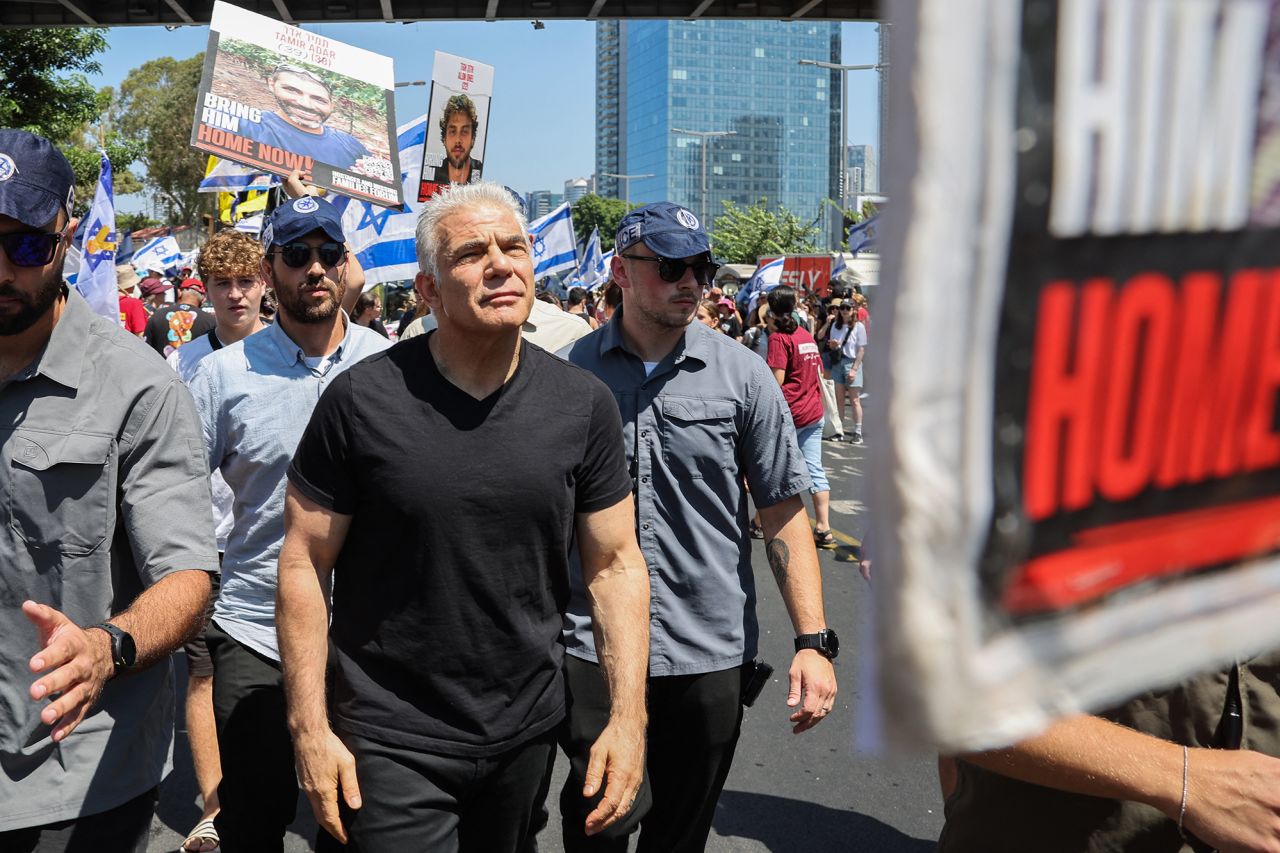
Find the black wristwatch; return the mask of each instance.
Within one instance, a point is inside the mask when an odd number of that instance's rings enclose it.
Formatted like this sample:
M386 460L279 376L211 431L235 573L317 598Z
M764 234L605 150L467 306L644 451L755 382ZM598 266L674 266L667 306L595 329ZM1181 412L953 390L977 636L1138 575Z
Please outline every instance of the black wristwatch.
M110 638L111 646L111 656L115 669L115 675L133 667L136 662L136 645L131 635L113 624L104 622L89 626L91 628L97 628L106 632Z
M830 660L837 657L839 650L839 640L835 631L827 627L816 633L801 635L795 638L795 650L798 652L805 649L814 649Z

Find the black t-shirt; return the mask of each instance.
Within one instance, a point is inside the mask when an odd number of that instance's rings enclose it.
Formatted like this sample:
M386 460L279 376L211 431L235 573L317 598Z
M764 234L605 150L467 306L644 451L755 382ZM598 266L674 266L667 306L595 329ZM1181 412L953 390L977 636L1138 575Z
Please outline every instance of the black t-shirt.
M525 341L516 374L490 397L477 401L442 377L429 351L431 332L361 361L336 378L320 399L289 468L289 480L303 495L353 520L334 568L332 636L337 666L332 705L336 728L398 746L449 755L495 756L552 728L564 715L562 617L568 598L568 559L577 513L598 511L622 501L631 491L619 412L611 391L593 375Z
M162 356L167 357L170 353L213 329L216 325L215 315L182 303L155 310L147 323L144 333L144 341Z
M741 325L736 316L731 314L726 317L722 316L719 323L719 329L727 335L734 338L739 338L742 334Z

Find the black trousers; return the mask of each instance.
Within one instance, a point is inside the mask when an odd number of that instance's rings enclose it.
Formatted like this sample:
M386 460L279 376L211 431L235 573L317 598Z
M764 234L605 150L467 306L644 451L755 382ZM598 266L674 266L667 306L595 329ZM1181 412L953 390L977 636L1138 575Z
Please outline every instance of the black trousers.
M222 631L215 622L208 623L205 636L214 671L213 700L222 771L218 792L221 810L214 822L221 838L221 853L282 851L285 831L296 816L298 788L292 743L287 726L284 692L280 664L246 647Z
M548 793L555 754L555 735L552 731L501 754L482 758L463 758L427 753L386 744L344 732L339 735L354 755L362 805L357 811L340 804L341 816L350 840L344 848L322 828L318 834L317 853L345 850L349 853L377 853L394 850L420 850L435 853L534 853L542 808Z
M626 853L628 832L640 825L637 853L691 853L704 850L718 799L730 769L742 725L742 668L685 676L651 677L648 681L648 746L645 781L632 814L613 830L590 838L584 834L585 819L600 797L585 800L581 794L590 747L607 723L610 705L606 683L597 665L566 655L565 662L568 719L562 728L561 745L571 762L570 772L560 797L565 852Z
M149 828L158 798L158 787L152 789L110 810L92 815L45 825L0 832L0 850L4 853L145 853L149 836Z

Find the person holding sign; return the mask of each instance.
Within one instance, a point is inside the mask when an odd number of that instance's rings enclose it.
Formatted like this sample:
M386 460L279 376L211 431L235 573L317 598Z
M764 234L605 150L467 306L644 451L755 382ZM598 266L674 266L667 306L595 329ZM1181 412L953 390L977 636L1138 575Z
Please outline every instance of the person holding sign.
M473 183L480 180L483 163L471 157L479 129L478 113L472 99L464 94L456 94L449 98L440 121L441 138L446 152L446 161L435 169L433 181L439 184Z

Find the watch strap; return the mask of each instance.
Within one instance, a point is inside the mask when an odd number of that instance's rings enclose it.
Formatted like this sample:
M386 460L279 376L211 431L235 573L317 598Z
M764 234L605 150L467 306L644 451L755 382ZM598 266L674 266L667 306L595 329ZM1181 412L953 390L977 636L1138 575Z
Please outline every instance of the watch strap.
M110 641L111 657L114 668L117 673L128 665L123 656L123 645L126 635L124 631L117 626L107 622L93 624L87 628L95 628L100 629L107 633Z

